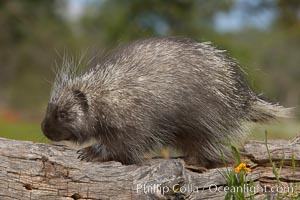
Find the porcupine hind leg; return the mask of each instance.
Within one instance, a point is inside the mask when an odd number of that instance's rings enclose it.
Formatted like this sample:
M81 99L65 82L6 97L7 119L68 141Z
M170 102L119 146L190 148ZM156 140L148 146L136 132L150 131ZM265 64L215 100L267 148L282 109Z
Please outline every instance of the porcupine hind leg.
M175 147L176 147L182 151L186 164L196 166L194 165L199 166L207 168L213 168L217 167L224 166L224 162L222 158L222 156L220 152L222 150L223 154L228 155L228 147L220 143L211 141L202 137L196 137L192 135L185 135L181 134L176 137ZM230 160L232 159L226 156L224 160Z

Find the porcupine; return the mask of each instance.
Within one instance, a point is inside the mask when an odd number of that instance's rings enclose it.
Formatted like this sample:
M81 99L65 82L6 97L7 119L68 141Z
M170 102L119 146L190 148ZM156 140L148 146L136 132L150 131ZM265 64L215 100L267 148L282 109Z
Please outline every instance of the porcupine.
M222 163L220 151L227 160L231 159L227 141L234 144L243 140L247 134L244 128L248 122L263 122L282 117L290 117L291 109L267 102L254 93L247 84L244 73L237 62L226 54L223 50L219 50L208 42L201 43L188 38L165 37L163 38L153 38L135 41L126 45L121 45L109 53L96 65L90 67L87 71L77 75L73 65L65 59L62 69L56 76L45 117L42 123L42 130L46 137L54 141L60 141L65 140L80 144L93 139L96 143L80 151L79 159L90 161L109 161L114 160L126 164L138 163L143 161L143 154L156 149L160 145L168 145L181 150L187 161L207 167L217 166Z

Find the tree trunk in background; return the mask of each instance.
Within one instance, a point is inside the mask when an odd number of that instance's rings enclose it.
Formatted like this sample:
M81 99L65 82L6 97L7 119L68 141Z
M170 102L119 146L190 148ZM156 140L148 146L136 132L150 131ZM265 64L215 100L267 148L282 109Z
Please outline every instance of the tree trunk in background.
M35 200L50 199L70 200L75 199L207 199L224 199L226 182L221 172L226 172L226 168L206 170L200 167L192 166L186 166L182 159L148 159L145 164L124 166L117 162L89 163L78 160L76 152L65 147L46 144L12 140L0 138L0 200L20 199L24 200L29 199ZM273 161L277 163L284 157L284 165L280 171L280 191L282 195L289 191L289 195L295 195L300 192L300 136L290 141L282 140L271 140L267 142ZM264 141L248 141L242 150L244 156L243 160L251 166L252 172L248 174L247 179L253 179L255 187L269 188L269 192L256 191L255 199L262 199L268 197L277 196L270 190L277 185L276 179L272 172L267 150Z

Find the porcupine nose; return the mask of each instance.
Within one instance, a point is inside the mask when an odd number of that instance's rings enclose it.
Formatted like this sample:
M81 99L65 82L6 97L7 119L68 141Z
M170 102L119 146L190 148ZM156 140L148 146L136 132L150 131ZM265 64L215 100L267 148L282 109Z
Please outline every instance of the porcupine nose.
M43 133L46 137L50 139L51 135L50 137L49 124L46 120L47 119L44 119L41 124L41 129Z

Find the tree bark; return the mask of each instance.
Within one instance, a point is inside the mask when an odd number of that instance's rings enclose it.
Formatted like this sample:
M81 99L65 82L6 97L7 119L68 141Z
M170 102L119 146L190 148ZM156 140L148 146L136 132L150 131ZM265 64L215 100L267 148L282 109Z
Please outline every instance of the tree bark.
M205 170L196 166L187 166L180 158L149 159L142 165L123 165L118 162L91 163L78 160L76 152L63 146L12 140L0 138L0 200L23 199L35 199L39 200L48 199L70 200L75 199L213 199L217 200L225 198L227 184L223 174L227 170L233 170L234 166ZM300 136L290 140L271 140L267 142L273 162L278 163L284 159L283 166L279 171L279 164L276 165L279 172L280 186L272 170L266 146L264 141L248 141L241 150L243 155L243 161L250 165L252 170L247 176L247 180L252 179L257 190L255 190L255 199L261 199L277 195L275 188L279 188L281 196L287 192L290 196L300 194Z

